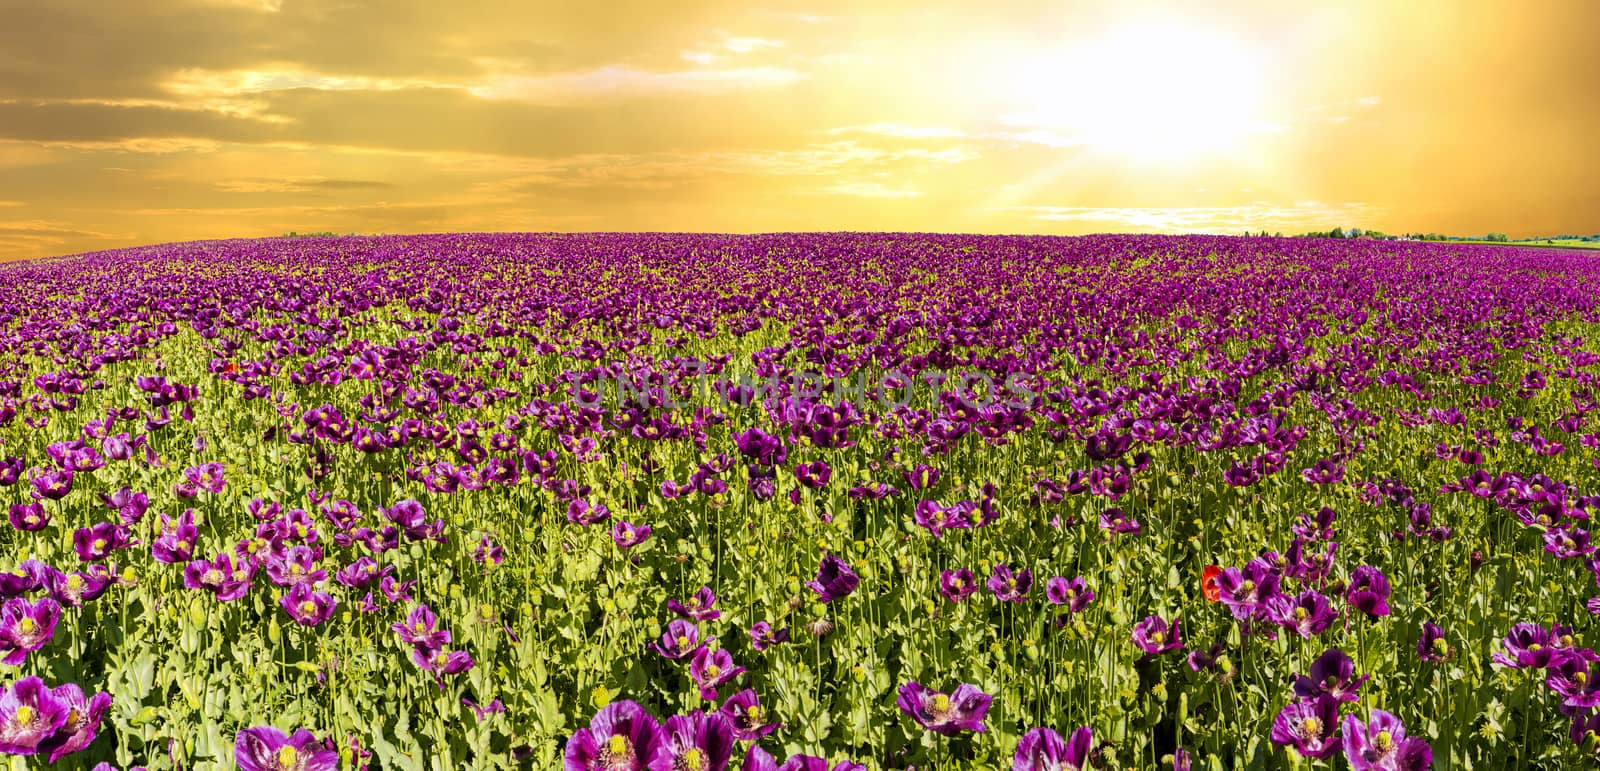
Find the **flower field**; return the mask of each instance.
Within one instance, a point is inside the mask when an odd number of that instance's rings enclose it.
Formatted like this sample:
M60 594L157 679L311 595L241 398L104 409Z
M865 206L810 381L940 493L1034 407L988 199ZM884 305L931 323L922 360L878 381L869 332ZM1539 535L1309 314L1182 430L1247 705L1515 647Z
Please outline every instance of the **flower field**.
M11 526L0 537L0 749L16 768L346 769L791 770L912 769L1571 768L1600 753L1599 559L1590 532L1600 497L1600 265L1584 253L1446 244L1188 236L994 237L888 234L722 236L605 234L345 237L183 243L0 266L0 495Z

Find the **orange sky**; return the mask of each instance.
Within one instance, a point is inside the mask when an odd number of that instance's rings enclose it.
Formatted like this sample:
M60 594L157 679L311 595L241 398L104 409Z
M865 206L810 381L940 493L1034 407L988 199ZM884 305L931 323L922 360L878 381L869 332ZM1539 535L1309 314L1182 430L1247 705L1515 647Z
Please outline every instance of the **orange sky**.
M1024 2L633 0L624 3L234 0L138 0L109 13L99 0L0 0L0 259L166 241L307 231L412 232L459 230L888 230L1033 232L1313 230L1341 226L1522 235L1600 232L1600 3L1583 0L1520 3L1461 0L1154 2Z

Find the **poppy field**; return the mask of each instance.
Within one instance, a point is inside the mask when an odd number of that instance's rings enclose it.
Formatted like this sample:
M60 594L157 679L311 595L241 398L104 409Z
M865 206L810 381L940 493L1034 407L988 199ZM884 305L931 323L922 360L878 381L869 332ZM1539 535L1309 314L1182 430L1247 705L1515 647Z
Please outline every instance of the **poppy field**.
M851 771L855 769L1477 769L1579 767L1600 754L1600 560L1589 520L1600 508L1600 266L1582 252L1432 243L1184 236L996 237L908 234L459 234L191 242L0 266L0 586L0 750L14 769L566 769L570 771Z

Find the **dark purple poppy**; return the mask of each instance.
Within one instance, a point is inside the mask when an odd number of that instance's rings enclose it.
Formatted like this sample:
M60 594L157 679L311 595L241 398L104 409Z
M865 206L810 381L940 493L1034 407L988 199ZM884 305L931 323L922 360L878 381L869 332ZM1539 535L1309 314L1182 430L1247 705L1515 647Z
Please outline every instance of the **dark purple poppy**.
M1174 618L1170 623L1158 616L1149 616L1137 623L1132 632L1132 638L1136 646L1150 656L1156 656L1172 651L1182 649L1180 619Z
M3 663L14 666L22 665L29 653L39 650L52 638L61 614L61 607L51 598L42 598L35 602L19 597L13 597L0 606L0 651L5 652Z
M185 586L190 589L203 589L211 592L221 601L230 601L238 599L246 595L250 589L251 573L247 568L236 568L233 557L225 552L217 555L213 562L202 559L192 561L186 564L184 572Z
M619 520L612 525L611 536L617 546L625 550L641 544L650 537L652 530L651 526L637 525Z
M1494 653L1493 662L1512 668L1545 668L1562 663L1573 655L1570 640L1565 640L1561 628L1557 626L1546 628L1533 623L1523 622L1515 625L1503 638L1504 653Z
M1342 727L1343 749L1353 771L1421 771L1431 766L1432 752L1425 740L1415 737L1407 737L1403 723L1394 714L1373 708L1369 722L1364 723L1354 715L1345 716Z
M971 684L962 684L949 694L935 691L917 682L913 681L900 687L897 706L925 729L946 735L952 735L965 731L985 732L986 728L982 722L988 710L992 697Z
M691 677L699 688L702 698L713 701L718 698L718 688L745 672L745 668L736 666L731 655L724 648L715 650L702 646L695 652L691 661L690 670Z
M566 743L564 757L564 771L645 771L646 765L653 756L661 729L660 725L641 705L633 701L619 701L608 705L595 714L587 728L579 729Z
M676 660L692 656L701 649L700 631L694 623L683 619L674 619L668 625L659 642L650 644L651 649L666 658ZM710 642L712 638L708 638L703 642Z
M313 588L310 584L301 583L295 585L284 595L280 597L279 604L294 621L303 626L317 626L331 616L337 604L335 598L330 594Z
M732 727L735 738L742 741L756 741L772 733L778 726L778 722L768 722L768 714L759 702L759 698L754 690L746 689L727 698L718 711L727 719Z
M819 566L816 578L804 584L813 591L821 602L832 602L850 595L857 587L859 579L855 572L839 557L829 554L823 558Z
M1345 593L1346 601L1354 608L1373 618L1389 615L1390 610L1387 600L1391 592L1390 583L1382 572L1371 566L1363 565L1355 568Z
M1013 756L1012 771L1082 771L1089 767L1089 759L1093 744L1092 730L1088 727L1081 727L1073 731L1066 741L1052 728L1038 727L1027 732L1019 742Z
M234 757L239 771L335 771L339 763L339 754L316 740L310 731L303 728L288 736L273 726L259 726L241 730L237 736Z
M1280 594L1267 601L1266 606L1269 618L1281 626L1295 632L1305 639L1310 639L1320 634L1338 617L1327 598L1314 590L1307 590L1292 598Z
M9 520L13 527L21 531L38 531L49 525L53 515L46 511L41 503L36 502L20 504L12 504L9 508Z
M946 570L941 573L939 592L947 599L953 602L959 602L964 600L979 589L979 584L971 570L964 569Z
M669 599L667 604L669 610L681 616L697 621L708 621L720 618L721 612L714 608L717 599L713 590L708 586L704 586L686 601L682 602L675 599Z
M1433 663L1438 663L1448 660L1453 652L1446 639L1442 628L1430 621L1423 624L1422 632L1417 644L1417 651L1420 659Z
M29 676L20 679L0 693L0 753L19 755L31 755L38 751L41 744L53 736L66 725L71 707L59 698L38 677Z
M769 622L761 621L752 625L749 634L753 648L757 651L764 651L776 644L788 642L791 636L787 627L775 631Z
M1275 718L1270 736L1274 743L1290 748L1303 757L1317 759L1329 758L1340 750L1342 741L1339 732L1338 700L1326 695L1322 695L1313 699L1297 701L1283 708Z
M1335 648L1324 651L1312 664L1307 675L1298 676L1293 685L1294 692L1301 700L1310 700L1326 694L1339 702L1350 702L1358 699L1358 689L1369 679L1370 675L1355 676L1354 663L1342 650Z
M725 771L731 756L734 742L732 726L726 717L718 713L705 713L698 710L686 716L671 716L663 727L648 766L649 771L682 771L686 769L700 769L704 771Z
M436 648L449 644L453 637L448 630L438 628L438 619L426 604L418 604L408 615L405 621L391 624L391 629L408 645Z
M1071 613L1080 613L1095 599L1095 593L1088 587L1084 578L1080 576L1069 580L1058 576L1048 580L1046 586L1046 598L1053 604L1066 606Z
M998 564L993 567L992 575L985 584L998 600L1009 602L1020 602L1025 600L1033 585L1033 575L1031 570L1023 569L1015 571L1008 564Z
M67 706L67 719L57 732L39 744L38 751L48 754L48 761L53 764L62 758L85 748L92 743L112 702L110 694L103 691L88 698L77 683L65 683L53 689L52 696Z

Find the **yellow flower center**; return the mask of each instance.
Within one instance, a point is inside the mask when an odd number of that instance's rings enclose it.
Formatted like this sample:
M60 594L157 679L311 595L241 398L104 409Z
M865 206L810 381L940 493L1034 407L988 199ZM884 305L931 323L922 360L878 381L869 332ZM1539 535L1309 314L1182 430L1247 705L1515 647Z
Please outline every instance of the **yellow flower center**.
M296 749L292 746L286 745L279 749L277 756L277 762L280 768L285 770L292 769L296 766L298 759L298 754Z
M20 725L29 725L33 722L35 715L35 711L31 706L24 705L17 708L15 715L16 722Z
M630 541L634 539L635 535L634 531L630 529L624 529L622 532L624 540Z
M1391 733L1387 731L1380 731L1374 738L1374 743L1380 751L1388 751L1393 745L1393 737Z
M190 547L190 543L186 540L179 540L176 545L178 551L187 551Z
M714 664L711 664L706 666L704 670L706 677L711 678L717 677L720 673L720 667Z
M289 568L290 575L300 575L304 572L304 568L298 564L291 564Z
M315 613L317 606L313 601L308 600L300 603L300 609L303 614L309 615Z
M223 577L222 572L216 568L211 568L204 573L203 578L203 583L214 584L220 583Z
M30 634L34 632L37 626L36 622L31 618L24 617L20 621L18 625L23 634Z
M426 626L423 622L418 622L413 625L414 631L419 634L426 632Z
M1148 635L1151 641L1158 644L1164 642L1165 636L1163 632L1156 631Z
M1251 580L1244 580L1240 585L1240 589L1246 592L1253 591L1255 587L1255 583Z
M689 638L686 636L680 636L675 639L679 648L683 648L689 646Z
M933 712L942 714L951 710L951 704L949 696L945 694L936 694L933 699Z
M706 766L703 752L700 749L691 747L685 751L682 757L684 768L688 771L700 771Z
M1308 717L1302 720L1302 735L1307 737L1316 736L1320 736L1322 732L1322 721L1314 717Z
M629 743L627 738L619 734L614 734L608 739L607 748L609 752L613 757L626 755L628 751Z
M69 590L76 592L81 590L84 586L84 580L82 576L75 574L68 578L67 583Z
M107 547L108 543L104 538L93 540L93 547L96 551L103 550Z
M1296 619L1303 620L1309 616L1309 611L1303 607L1296 607L1293 614Z

